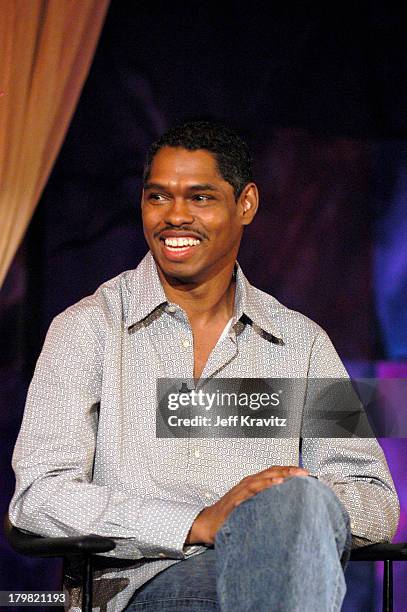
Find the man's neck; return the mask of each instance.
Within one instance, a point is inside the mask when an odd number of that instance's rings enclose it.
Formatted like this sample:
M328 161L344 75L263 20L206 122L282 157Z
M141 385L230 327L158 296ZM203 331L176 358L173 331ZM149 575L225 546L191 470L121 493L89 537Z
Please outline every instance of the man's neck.
M175 281L168 279L160 273L159 273L164 290L168 300L181 306L188 316L191 325L202 326L215 320L222 320L227 321L232 317L233 313L235 294L234 266L222 270L213 277L202 282L190 283L183 283L179 280Z

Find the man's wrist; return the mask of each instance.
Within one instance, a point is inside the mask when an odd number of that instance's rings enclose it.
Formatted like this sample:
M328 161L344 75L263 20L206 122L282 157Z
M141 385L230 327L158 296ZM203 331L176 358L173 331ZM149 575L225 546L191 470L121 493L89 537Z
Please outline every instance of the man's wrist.
M194 521L192 525L185 541L185 545L194 545L199 544L206 545L209 543L206 534L207 530L206 525L207 522L205 516L207 508L204 508L197 516Z

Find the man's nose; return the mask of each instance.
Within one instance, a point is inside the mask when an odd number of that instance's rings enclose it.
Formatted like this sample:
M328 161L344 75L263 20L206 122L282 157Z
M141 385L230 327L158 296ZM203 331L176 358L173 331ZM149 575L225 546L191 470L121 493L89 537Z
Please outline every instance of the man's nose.
M167 209L165 221L172 225L178 225L189 224L194 221L194 217L189 207L188 202L183 198L175 198Z

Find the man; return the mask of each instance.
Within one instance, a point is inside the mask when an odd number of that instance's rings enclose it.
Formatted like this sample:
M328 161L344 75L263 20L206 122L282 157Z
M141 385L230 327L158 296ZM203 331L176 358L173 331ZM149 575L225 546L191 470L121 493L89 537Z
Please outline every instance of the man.
M244 227L252 222L258 208L258 192L251 175L250 155L241 139L225 128L207 122L194 122L168 131L150 150L146 161L142 207L144 232L150 250L136 270L125 272L58 316L52 323L30 388L24 418L13 460L18 482L10 509L11 521L20 528L50 536L94 533L115 538L116 550L98 558L94 606L109 610L273 610L339 610L345 591L343 568L348 557L352 533L355 546L392 538L398 522L398 501L383 454L375 439L303 439L301 468L299 438L157 438L156 433L156 386L157 378L190 379L295 377L300 378L346 377L346 372L326 334L319 326L250 285L235 262ZM72 608L79 605L74 576L68 570L66 580ZM302 405L294 405L292 415L301 414Z

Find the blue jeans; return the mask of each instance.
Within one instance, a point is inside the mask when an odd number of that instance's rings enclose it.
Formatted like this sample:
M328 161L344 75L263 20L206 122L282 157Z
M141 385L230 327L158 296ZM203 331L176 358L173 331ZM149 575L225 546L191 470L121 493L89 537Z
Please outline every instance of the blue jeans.
M214 548L188 558L167 568L139 589L135 594L126 610L134 612L141 610L158 611L162 610L200 612L217 610L223 612L332 612L340 610L346 589L343 571L349 557L351 539L348 514L333 492L328 487L311 477L293 477L280 484L266 489L239 505L229 516L217 534Z

